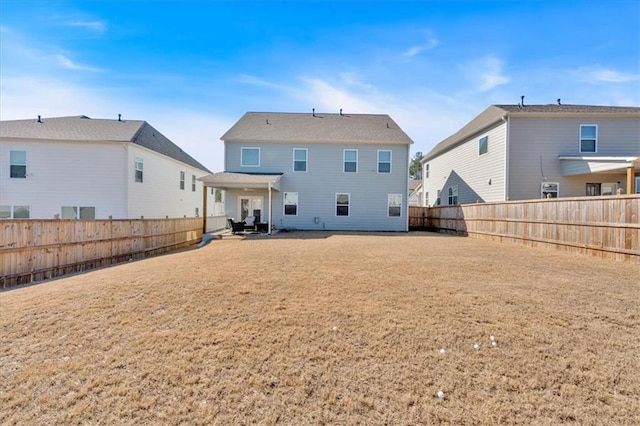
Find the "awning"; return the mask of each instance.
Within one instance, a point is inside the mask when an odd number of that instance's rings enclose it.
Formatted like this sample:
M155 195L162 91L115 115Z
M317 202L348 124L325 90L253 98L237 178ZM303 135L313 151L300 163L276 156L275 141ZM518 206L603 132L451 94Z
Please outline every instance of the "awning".
M598 173L625 173L628 168L633 167L637 170L640 170L640 157L636 156L609 156L605 157L577 156L559 156L561 166L562 176L568 176Z
M204 186L209 187L213 187L221 189L269 189L280 190L280 180L284 174L261 174L226 172L217 172L197 179L203 182Z

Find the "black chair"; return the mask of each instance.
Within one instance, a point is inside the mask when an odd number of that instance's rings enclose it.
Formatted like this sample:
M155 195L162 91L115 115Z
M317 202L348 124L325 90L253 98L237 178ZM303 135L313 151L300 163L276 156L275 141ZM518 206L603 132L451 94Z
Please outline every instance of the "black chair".
M245 223L244 221L240 222L236 222L233 218L229 218L228 221L231 228L232 234L236 234L245 230Z

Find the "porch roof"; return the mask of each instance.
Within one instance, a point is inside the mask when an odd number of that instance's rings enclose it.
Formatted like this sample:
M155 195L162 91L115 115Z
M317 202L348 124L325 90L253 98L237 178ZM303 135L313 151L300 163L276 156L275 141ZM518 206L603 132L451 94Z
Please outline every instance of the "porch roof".
M266 189L270 188L279 191L280 189L280 181L283 175L282 173L267 174L261 173L248 173L226 172L218 172L198 178L207 187L213 187L221 189Z
M640 167L640 157L636 156L559 156L563 176L569 176L596 173L625 173L627 168L632 167L639 171Z

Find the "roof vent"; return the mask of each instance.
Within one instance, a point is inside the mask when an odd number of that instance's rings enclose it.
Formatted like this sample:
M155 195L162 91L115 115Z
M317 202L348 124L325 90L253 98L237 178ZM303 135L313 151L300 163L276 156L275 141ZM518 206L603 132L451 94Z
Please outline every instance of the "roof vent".
M118 114L118 120L119 122L122 121L121 118L121 114Z
M343 113L342 110L343 112L342 108L340 108L339 113L340 116L343 116Z
M390 128L389 124L387 121L386 126L388 128Z
M40 115L38 115L37 120L38 123L43 123L43 122Z
M315 108L313 108L312 111L312 116L315 117L316 116L315 113Z
M524 101L525 96L523 94L521 97L521 106L523 107L525 106Z
M269 125L270 124L268 118L266 120L266 124Z
M560 105L561 105L561 98L558 98L557 100L557 104Z

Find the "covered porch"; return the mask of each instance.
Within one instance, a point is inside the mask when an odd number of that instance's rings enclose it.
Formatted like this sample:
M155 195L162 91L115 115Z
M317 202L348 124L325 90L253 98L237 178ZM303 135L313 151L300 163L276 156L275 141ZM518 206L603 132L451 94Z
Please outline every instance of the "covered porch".
M626 194L634 194L639 192L640 174L640 157L636 156L559 156L561 167L562 176L574 176L592 174L600 174L604 173L620 175L622 180L626 182Z
M272 203L274 190L280 192L280 185L283 173L253 173L219 172L199 178L205 188L214 188L225 190L225 203L227 207L227 218L239 222L253 220L255 231L262 231L270 234L273 227ZM204 190L205 204L208 191Z

